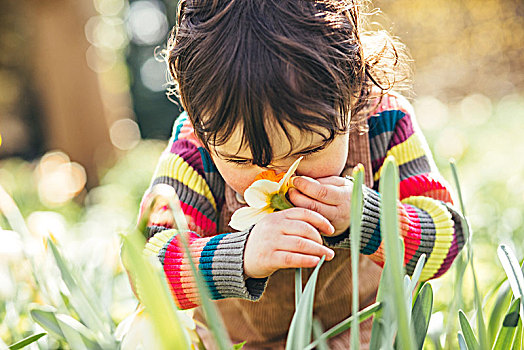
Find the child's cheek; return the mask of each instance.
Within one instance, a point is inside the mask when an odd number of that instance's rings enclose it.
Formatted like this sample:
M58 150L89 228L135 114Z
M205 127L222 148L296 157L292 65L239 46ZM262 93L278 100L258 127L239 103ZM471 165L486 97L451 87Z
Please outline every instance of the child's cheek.
M255 166L240 167L217 158L215 158L214 161L217 168L222 177L227 184L234 190L239 194L243 194L245 190L249 187L258 173L262 172L264 170Z

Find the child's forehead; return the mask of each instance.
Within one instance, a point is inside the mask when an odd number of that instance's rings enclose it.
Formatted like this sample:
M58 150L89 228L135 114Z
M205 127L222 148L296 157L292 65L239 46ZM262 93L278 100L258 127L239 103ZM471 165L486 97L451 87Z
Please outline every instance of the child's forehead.
M286 125L286 132L276 123L266 126L266 132L273 151L273 160L281 159L291 154L321 146L325 144L324 138L318 133L310 131L305 131L300 129L294 125ZM243 140L243 128L239 125L233 132L229 138L224 144L214 147L218 154L225 157L232 156L245 159L253 159L250 149L249 144Z

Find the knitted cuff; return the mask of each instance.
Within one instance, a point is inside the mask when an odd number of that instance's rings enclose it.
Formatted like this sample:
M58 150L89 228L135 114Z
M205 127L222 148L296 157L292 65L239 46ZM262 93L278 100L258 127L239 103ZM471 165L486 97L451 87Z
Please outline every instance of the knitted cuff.
M220 234L210 237L201 237L193 232L188 232L189 246L193 260L208 287L213 300L228 298L241 298L251 300L258 300L265 289L267 279L250 279L244 280L243 273L243 256L245 244L250 231ZM196 307L199 303L199 295L189 261L179 240L177 230L166 230L156 233L148 242L144 250L145 254L156 256L162 264L165 274L175 298L176 303L178 307L184 309Z
M367 187L364 187L363 194L364 203L363 208L363 213L361 227L361 235L360 250L362 254L368 255L372 254L377 250L381 243L380 224L379 220L380 218L380 210L381 194Z
M380 244L380 234L378 226L378 223L380 215L380 197L379 193L363 185L363 211L361 225L361 237L360 250L362 254L372 254L376 249L368 253L366 253L368 244L372 246L376 245L377 248ZM350 227L346 231L339 235L333 237L323 236L323 238L325 245L334 248L350 248Z
M259 299L264 291L268 278L257 279L253 278L244 279L243 268L243 261L245 244L249 235L249 230L245 231L230 233L223 236L216 244L207 244L201 256L207 255L206 252L212 254L210 261L204 263L201 258L200 269L213 294L213 299L232 298L241 298L255 301Z

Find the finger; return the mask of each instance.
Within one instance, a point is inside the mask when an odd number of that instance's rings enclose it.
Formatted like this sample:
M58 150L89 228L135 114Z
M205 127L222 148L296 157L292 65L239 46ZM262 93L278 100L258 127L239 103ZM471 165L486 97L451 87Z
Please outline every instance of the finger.
M319 244L323 243L321 235L317 229L310 224L306 222L298 220L287 220L283 221L285 228L281 231L284 235L301 237L318 243Z
M318 181L314 179L304 176L300 176L293 179L293 186L297 189L304 194L321 202L327 204L336 204L341 202L342 198L342 194L337 186L327 185L322 184Z
M330 177L319 178L315 179L321 184L326 185L338 186L336 187L346 186L351 184L353 183L349 180L343 177L337 176L328 176Z
M308 255L312 255L316 256L321 257L325 255L327 260L332 260L335 254L334 251L327 247L314 241L302 237L294 236L280 236L279 240L278 240L276 249L279 250L298 253Z
M316 256L305 255L303 254L284 251L275 251L273 254L272 259L274 262L274 268L300 268L315 267L321 259Z
M334 233L335 229L331 223L328 219L317 212L310 210L306 208L291 208L281 212L286 219L295 220L300 220L304 222L309 224L319 231L329 235Z
M320 214L326 218L330 219L334 219L338 214L338 210L336 206L325 204L307 196L306 196L299 191L295 189L291 189L288 193L289 198L293 204L297 207L305 208Z

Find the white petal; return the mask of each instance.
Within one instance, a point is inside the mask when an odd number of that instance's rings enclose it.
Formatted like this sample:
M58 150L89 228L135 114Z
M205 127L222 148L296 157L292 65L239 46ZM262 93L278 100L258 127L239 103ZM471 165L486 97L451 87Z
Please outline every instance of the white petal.
M265 216L274 210L270 208L264 208L260 209L248 207L244 207L235 211L235 213L233 214L229 223L229 226L236 230L241 231L246 229L255 224Z
M256 181L249 187L245 190L244 194L244 198L247 204L251 207L261 209L268 205L270 198L269 196L273 193L277 193L280 187L279 183L264 179Z
M278 184L279 186L279 191L281 187L288 182L291 177L295 172L298 167L299 164L303 157L304 156L301 156L293 163L286 173L284 177L280 180Z

